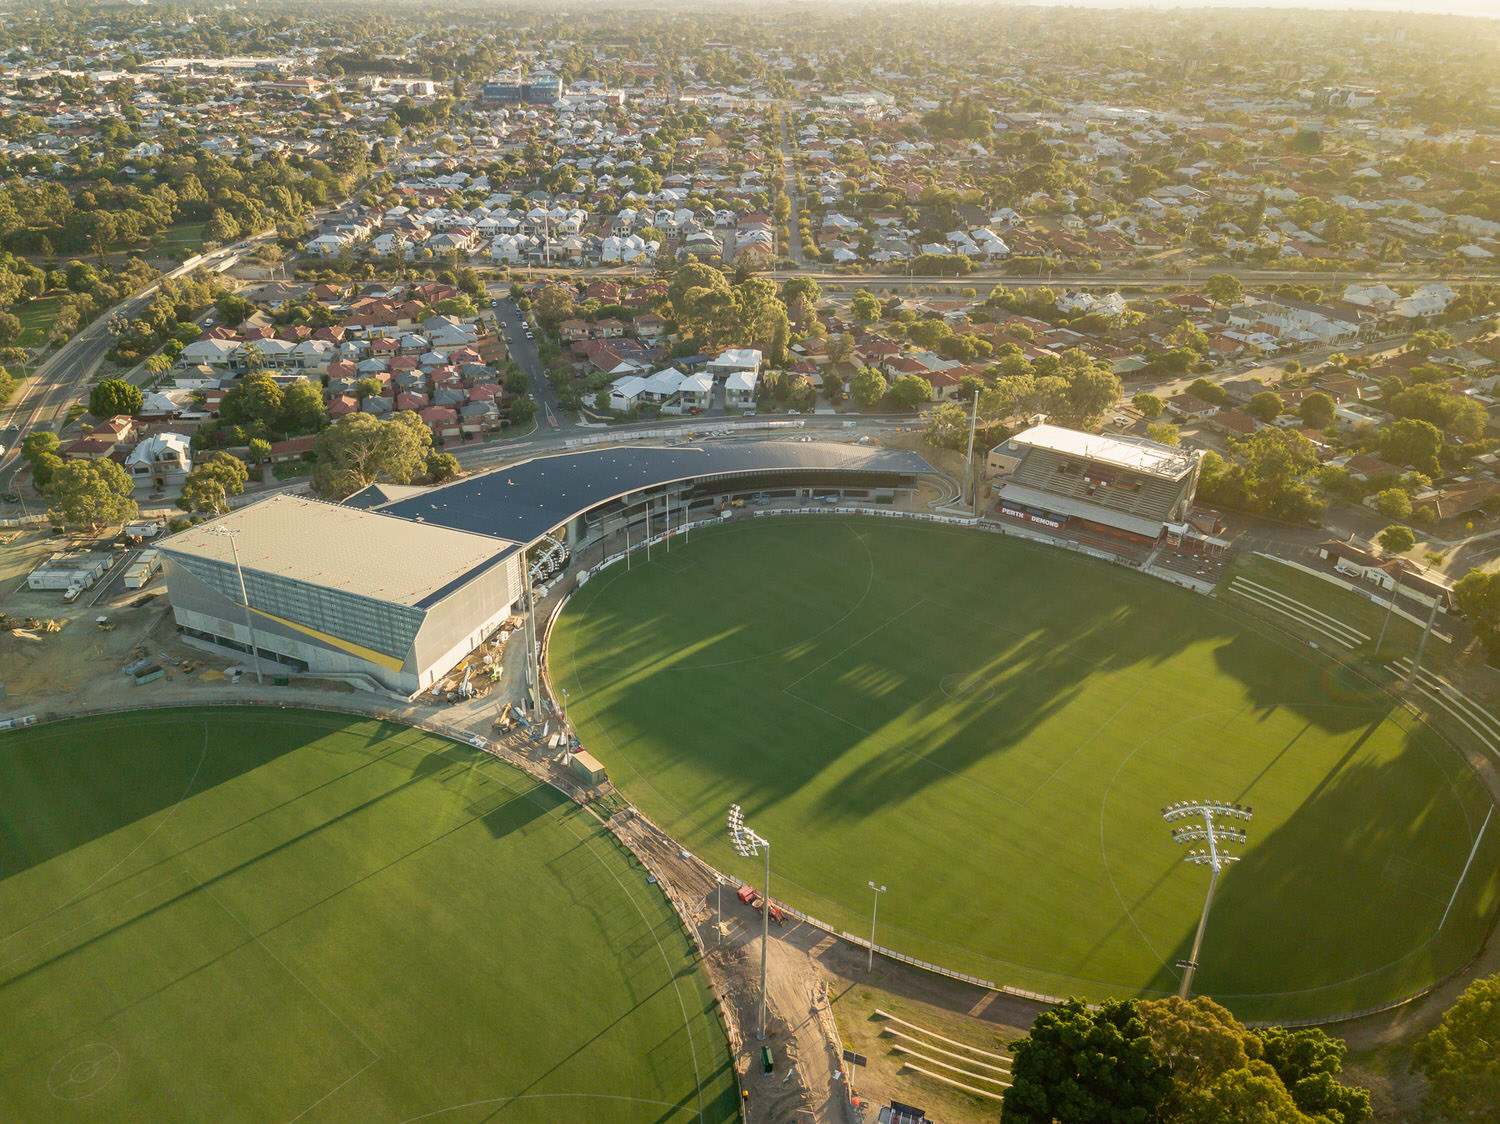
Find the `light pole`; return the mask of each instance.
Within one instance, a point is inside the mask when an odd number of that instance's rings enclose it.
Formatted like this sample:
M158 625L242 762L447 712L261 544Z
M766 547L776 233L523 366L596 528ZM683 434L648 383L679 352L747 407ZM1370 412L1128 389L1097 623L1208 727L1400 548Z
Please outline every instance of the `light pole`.
M764 850L765 861L763 895L763 935L761 955L761 973L757 1038L764 1041L766 1034L766 1002L767 954L769 939L770 896L769 892L770 872L770 843L745 825L741 808L738 804L732 804L727 815L727 822L732 844L736 852L743 857L754 857Z
M263 678L258 653L258 645L253 624L242 570L237 552L236 537L240 532L221 525L212 529L210 533L228 538L239 585L244 618L248 633L252 659L258 685L263 685Z
M877 886L872 880L866 883L874 893L872 913L871 935L869 945L869 956L867 966L867 973L873 970L873 952L875 944L876 921L878 912L878 904L879 896L888 890L886 886Z
M1220 822L1224 820L1250 821L1252 808L1235 803L1218 801L1185 801L1163 808L1162 815L1167 822L1202 818L1202 827L1195 824L1172 829L1172 840L1179 845L1191 842L1206 842L1209 850L1192 849L1185 857L1187 862L1210 867L1211 874L1202 912L1188 960L1182 964L1185 969L1178 992L1179 998L1188 998L1218 878L1224 867L1239 858L1222 850L1223 845L1230 843L1245 844L1246 832L1243 827Z

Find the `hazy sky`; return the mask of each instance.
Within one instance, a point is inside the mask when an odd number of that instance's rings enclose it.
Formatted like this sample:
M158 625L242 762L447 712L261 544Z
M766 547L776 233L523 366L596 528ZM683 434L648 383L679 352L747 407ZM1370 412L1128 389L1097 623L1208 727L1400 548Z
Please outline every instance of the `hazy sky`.
M1236 8L1276 8L1440 13L1500 19L1500 0L1021 0L1021 2L1045 6L1195 8L1225 7Z

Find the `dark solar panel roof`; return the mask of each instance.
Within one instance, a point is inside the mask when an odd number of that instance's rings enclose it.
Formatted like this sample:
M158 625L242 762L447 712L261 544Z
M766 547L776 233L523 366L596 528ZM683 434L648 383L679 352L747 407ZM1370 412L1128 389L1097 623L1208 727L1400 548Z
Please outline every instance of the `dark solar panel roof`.
M568 453L534 459L413 495L378 508L386 514L527 544L581 513L611 499L675 481L730 474L830 471L908 475L932 472L932 468L917 453L827 442L772 441L710 443L703 446L621 447Z

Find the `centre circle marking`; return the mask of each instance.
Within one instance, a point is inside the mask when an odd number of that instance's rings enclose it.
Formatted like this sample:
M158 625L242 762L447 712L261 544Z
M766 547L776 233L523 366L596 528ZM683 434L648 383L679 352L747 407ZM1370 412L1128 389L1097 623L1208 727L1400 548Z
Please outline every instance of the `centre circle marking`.
M940 688L947 697L962 701L985 702L994 698L996 692L994 686L979 675L965 675L958 672L945 676L940 682Z
M85 1099L102 1091L115 1079L123 1065L122 1057L115 1048L105 1043L91 1043L72 1049L57 1059L49 1071L47 1082L49 1092L57 1099L72 1101Z

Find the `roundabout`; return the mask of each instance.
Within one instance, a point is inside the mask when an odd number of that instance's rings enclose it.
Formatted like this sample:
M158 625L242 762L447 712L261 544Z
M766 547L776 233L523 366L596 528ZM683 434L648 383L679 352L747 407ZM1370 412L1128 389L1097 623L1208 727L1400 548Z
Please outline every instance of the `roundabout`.
M877 944L978 978L1053 995L1157 995L1175 992L1203 903L1208 872L1182 863L1160 809L1180 799L1223 799L1255 808L1240 862L1221 878L1195 984L1250 1020L1302 1019L1349 1013L1410 996L1465 965L1491 930L1500 904L1500 833L1478 835L1490 798L1456 749L1370 682L1243 612L1139 574L1037 544L955 528L868 518L762 519L706 529L645 563L607 568L574 594L552 628L549 665L579 736L623 794L685 846L751 884L760 871L732 853L720 824L734 802L773 844L775 896L843 931L869 931L867 880L891 887L881 900Z

